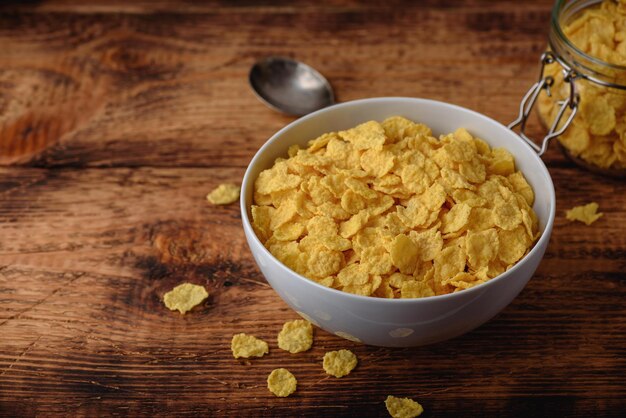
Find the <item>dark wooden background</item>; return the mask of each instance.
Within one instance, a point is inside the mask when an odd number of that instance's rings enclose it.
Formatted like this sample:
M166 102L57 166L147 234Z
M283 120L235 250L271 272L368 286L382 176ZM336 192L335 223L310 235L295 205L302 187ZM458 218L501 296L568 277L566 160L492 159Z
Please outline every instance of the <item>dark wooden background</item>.
M551 243L537 273L519 297L495 319L464 337L416 349L385 349L354 344L317 329L313 350L294 356L277 348L275 338L283 322L297 317L268 286L254 263L244 240L238 206L210 207L204 195L222 181L238 182L255 151L273 133L293 119L267 109L251 94L246 75L255 59L274 54L295 57L313 65L329 78L340 101L376 96L410 96L432 98L469 107L505 123L513 119L521 96L536 76L538 57L545 47L551 1L497 2L488 0L399 2L327 1L236 2L53 0L45 1L0 2L0 382L0 415L11 416L176 416L385 416L384 399L389 394L412 397L422 402L428 416L621 416L626 408L626 190L625 183L581 172L553 148L544 156L557 188L557 217ZM207 302L183 317L162 307L162 294L183 280L206 285L211 294ZM237 332L250 332L270 342L270 356L249 362L232 359L229 340ZM320 365L324 352L347 347L359 356L360 366L346 379L327 378ZM275 367L288 367L299 379L298 391L289 398L277 399L266 390L265 376ZM606 215L591 227L565 222L564 209L596 200ZM533 123L530 133L539 137L542 128Z

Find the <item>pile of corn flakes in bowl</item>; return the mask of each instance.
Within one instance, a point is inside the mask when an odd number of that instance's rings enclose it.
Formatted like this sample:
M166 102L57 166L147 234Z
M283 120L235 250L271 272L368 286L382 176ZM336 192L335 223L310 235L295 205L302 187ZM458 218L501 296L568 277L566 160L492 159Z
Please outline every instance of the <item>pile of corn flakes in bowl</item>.
M554 188L544 164L530 147L502 125L478 113L444 103L421 99L379 98L350 102L324 109L293 122L273 136L259 151L248 167L242 186L241 207L245 234L254 257L271 286L302 317L328 331L349 340L382 346L412 346L432 343L457 336L479 326L503 309L523 288L541 260L551 233L555 207Z

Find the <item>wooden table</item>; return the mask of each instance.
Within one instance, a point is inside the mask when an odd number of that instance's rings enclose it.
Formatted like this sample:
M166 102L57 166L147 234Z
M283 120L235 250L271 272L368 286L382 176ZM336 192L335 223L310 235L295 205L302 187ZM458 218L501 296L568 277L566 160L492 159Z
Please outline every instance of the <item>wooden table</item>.
M488 0L399 2L329 1L322 6L303 1L258 2L86 1L55 0L40 2L3 2L0 11L0 249L0 416L190 415L207 416L386 416L383 401L388 394L415 397L426 407L425 416L619 416L626 408L626 210L626 188L622 182L592 175L576 168L553 147L545 157L557 189L557 216L551 242L537 273L519 297L495 319L467 335L435 345L412 349L387 349L357 345L317 329L313 350L296 356L278 349L274 340L283 322L297 317L264 281L245 243L238 206L210 207L204 195L220 182L238 182L254 152L273 133L293 119L268 110L252 95L246 76L254 60L272 54L296 57L316 67L331 80L340 101L377 96L413 96L437 99L469 107L505 123L513 119L521 96L536 77L538 58L546 44L551 1L493 2ZM205 285L211 294L206 303L184 316L163 308L162 294L184 280ZM230 353L230 338L237 332L249 332L270 341L271 355L255 361L236 361ZM348 347L360 357L359 367L346 379L327 378L320 365L325 351ZM281 400L268 393L265 378L275 367L288 367L300 381L297 393ZM606 215L592 227L565 222L564 209L596 200ZM537 138L543 131L534 123L530 133Z

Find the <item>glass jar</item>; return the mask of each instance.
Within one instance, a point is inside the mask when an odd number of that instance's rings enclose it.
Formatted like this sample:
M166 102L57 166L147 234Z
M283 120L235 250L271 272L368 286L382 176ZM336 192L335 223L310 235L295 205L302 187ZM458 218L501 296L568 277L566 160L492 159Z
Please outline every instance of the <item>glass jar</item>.
M596 172L613 176L626 177L626 0L558 0L555 4L552 13L548 50L542 57L541 77L524 99L520 113L522 132L530 109L536 100L541 121L550 131L543 144L544 151L548 140L557 136L563 152L579 165Z

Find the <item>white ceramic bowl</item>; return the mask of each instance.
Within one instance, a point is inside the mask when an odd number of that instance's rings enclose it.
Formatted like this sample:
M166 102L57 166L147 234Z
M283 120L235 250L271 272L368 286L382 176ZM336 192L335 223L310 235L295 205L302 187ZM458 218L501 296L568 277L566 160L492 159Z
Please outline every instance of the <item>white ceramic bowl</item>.
M390 97L359 100L340 104L320 110L294 121L271 137L256 154L249 165L242 182L241 209L244 230L251 251L264 276L281 298L303 317L327 331L350 340L377 346L400 347L424 345L452 338L472 330L496 315L514 299L533 275L544 254L550 238L555 214L555 193L551 178L544 164L534 151L513 132L501 124L483 115L467 109L446 103L423 99ZM288 147L293 144L305 145L307 141L327 132L344 130L370 120L381 121L392 115L400 115L431 127L435 135L453 132L460 127L483 139L493 147L505 147L514 155L517 169L521 170L534 190L536 198L533 207L538 217L542 235L532 250L510 270L485 283L470 289L451 294L418 299L386 299L354 295L326 287L295 273L280 262L265 248L252 230L250 218L254 182L261 171L270 167L276 158L286 156Z

